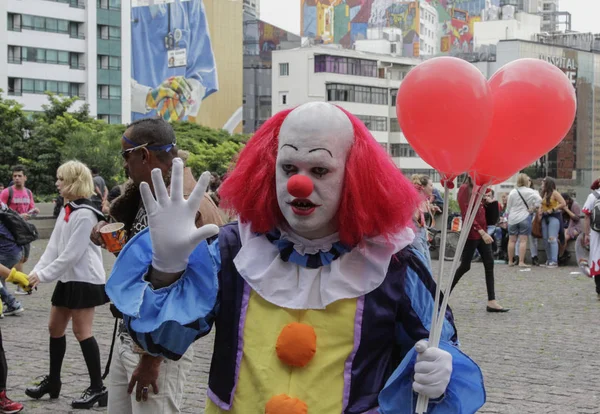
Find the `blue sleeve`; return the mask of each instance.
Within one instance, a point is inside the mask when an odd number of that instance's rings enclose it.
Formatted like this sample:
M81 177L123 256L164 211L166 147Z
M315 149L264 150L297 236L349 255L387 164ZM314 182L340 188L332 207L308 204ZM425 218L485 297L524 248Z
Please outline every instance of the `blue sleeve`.
M144 279L152 262L152 246L149 232L147 228L134 237L124 248L119 255L106 286L106 291L112 302L123 314L124 321L133 340L148 353L156 356L160 355L169 359L178 360L193 342L210 331L218 310L218 273L220 269L220 257L217 237L212 243L201 242L190 256L188 266L181 278L167 288L155 289Z
M435 296L435 283L428 270L417 253L413 251L404 257L409 263L404 276L404 299L401 304L398 317L397 340L402 349L410 349L388 380L379 396L380 414L414 414L418 395L413 392L412 385L417 354L413 346L419 339L428 339ZM447 309L439 347L453 355L453 369L450 382L442 399L431 401L427 414L473 414L484 404L486 399L482 373L477 364L459 350L458 340L451 311Z
M185 45L188 50L186 73L186 78L192 78L198 80L206 89L204 100L210 95L218 91L218 84L217 69L210 36L210 30L207 20L204 6L202 0L197 0L188 2L188 12L190 36L189 44Z

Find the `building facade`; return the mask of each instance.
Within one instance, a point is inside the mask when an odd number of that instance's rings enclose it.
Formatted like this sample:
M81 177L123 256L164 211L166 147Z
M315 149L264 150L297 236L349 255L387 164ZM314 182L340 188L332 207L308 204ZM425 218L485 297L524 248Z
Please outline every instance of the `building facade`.
M517 59L526 58L542 59L561 69L572 83L577 95L577 110L575 122L563 141L553 150L524 171L533 178L538 180L546 176L556 178L562 189L571 189L576 192L578 198L581 202L589 192L589 187L594 180L600 176L600 51L590 47L595 43L596 36L589 34L588 37L590 48L586 50L559 45L520 40L499 41L497 48L497 58L495 62L481 62L476 64L488 78L504 65ZM510 151L517 151L519 148L507 148L506 156L510 156ZM574 34L578 39L585 38L585 34ZM562 37L564 43L570 43Z
M121 98L128 92L130 73L130 40L128 28L129 16L128 1L121 4L121 0L31 0L26 2L18 0L3 0L0 4L0 87L8 95L23 105L25 111L40 111L47 100L44 92L52 92L59 95L78 97L74 110L87 103L91 114L110 123L120 123L129 122L129 100Z
M440 175L417 155L405 138L397 121L396 108L396 95L402 81L411 68L420 63L419 59L377 54L345 49L335 45L305 47L289 50L273 51L272 103L273 113L311 101L323 101L338 105L349 111L363 121L374 137L388 152L406 175L419 174L427 174L437 183Z
M300 47L301 41L300 37L269 24L254 17L252 13L244 13L244 29L243 34L244 38L243 111L243 133L250 134L254 132L272 115L271 101L272 73L272 51L277 50L286 50Z

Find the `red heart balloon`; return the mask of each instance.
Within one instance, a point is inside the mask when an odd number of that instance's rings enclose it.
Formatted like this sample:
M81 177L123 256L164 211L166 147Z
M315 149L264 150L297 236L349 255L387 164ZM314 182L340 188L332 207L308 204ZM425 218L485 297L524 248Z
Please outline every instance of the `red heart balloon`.
M476 160L471 168L471 175L478 185L501 183L522 169L530 165L560 143L572 126L576 113L576 94L571 82L561 70L549 63L541 60L528 58L516 60L502 67L489 81L493 99L493 119L489 134L485 139Z
M492 118L492 102L490 89L484 76L475 66L461 59L450 57L437 57L421 63L410 71L403 81L398 91L396 111L400 126L408 142L421 158L447 178L460 175L469 169L473 164L479 151L481 142L488 134Z

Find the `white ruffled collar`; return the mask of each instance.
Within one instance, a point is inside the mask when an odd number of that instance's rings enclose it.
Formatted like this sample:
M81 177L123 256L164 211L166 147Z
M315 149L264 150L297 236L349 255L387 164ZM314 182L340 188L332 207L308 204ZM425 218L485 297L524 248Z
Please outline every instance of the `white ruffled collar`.
M236 269L253 290L266 300L278 306L293 309L324 309L330 304L338 300L356 298L367 294L379 287L386 277L390 261L394 254L413 242L414 234L411 229L406 228L387 240L383 236L365 240L363 244L354 248L328 265L315 269L305 268L294 263L281 260L278 248L263 235L258 235L252 232L249 223L238 222L242 247L234 259ZM294 249L301 254L312 254L322 251L329 251L334 243L340 239L337 233L322 239L314 240L307 240L295 234L289 229L280 229L282 237L294 243Z

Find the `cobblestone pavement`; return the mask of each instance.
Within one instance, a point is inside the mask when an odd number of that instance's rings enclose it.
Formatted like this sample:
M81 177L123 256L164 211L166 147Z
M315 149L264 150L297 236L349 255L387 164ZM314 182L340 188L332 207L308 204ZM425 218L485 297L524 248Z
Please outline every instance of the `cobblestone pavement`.
M496 265L496 292L501 305L512 308L508 314L490 314L485 312L486 298L482 265L474 264L472 270L461 280L450 302L455 315L463 350L482 366L487 390L487 402L480 413L561 413L600 414L600 394L598 383L600 379L599 337L600 302L595 295L592 281L583 275L571 275L577 268L544 269L535 268L527 272L501 265ZM25 404L24 413L73 413L69 403L89 385L87 371L78 344L71 331L67 333L67 350L62 371L63 389L59 399L34 401L25 396L24 390L37 376L48 373L48 343L47 322L53 285L42 285L32 296L17 296L27 310L19 316L6 316L0 323L9 366L8 396ZM205 398L208 369L210 364L212 336L195 343L195 363L187 384L183 412L188 413L201 413ZM97 310L93 329L102 353L102 364L106 363L114 323L107 305ZM27 272L43 252L46 240L35 242ZM106 254L104 262L108 273L115 259ZM105 409L94 408L99 413Z

